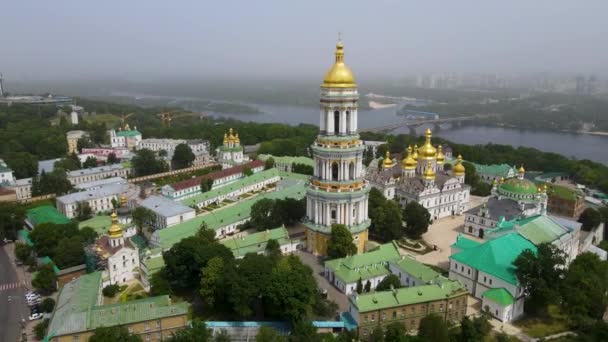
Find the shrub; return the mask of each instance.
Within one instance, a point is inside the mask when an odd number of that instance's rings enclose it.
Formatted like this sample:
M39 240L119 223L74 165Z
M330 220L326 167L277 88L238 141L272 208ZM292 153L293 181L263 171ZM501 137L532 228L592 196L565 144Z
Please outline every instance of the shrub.
M53 310L56 304L54 299L50 298L46 298L41 302L40 306L41 310L46 313L51 313Z
M113 285L109 285L103 288L102 292L105 297L114 297L119 291L120 290L120 286L116 284L111 284Z

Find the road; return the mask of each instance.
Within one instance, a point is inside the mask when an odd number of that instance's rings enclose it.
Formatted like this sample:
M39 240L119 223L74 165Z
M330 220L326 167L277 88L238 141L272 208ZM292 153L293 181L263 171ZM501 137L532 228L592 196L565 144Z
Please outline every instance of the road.
M6 249L0 247L0 342L14 342L18 341L21 333L21 326L20 321L22 317L27 318L28 313L24 298L25 290L21 284L15 269L13 258L7 254Z

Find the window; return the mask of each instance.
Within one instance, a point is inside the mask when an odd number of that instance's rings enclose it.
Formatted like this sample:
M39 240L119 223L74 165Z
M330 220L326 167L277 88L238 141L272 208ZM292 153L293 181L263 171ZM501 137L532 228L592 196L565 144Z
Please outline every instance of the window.
M74 335L73 337L73 341L76 342L80 341L79 340L79 335Z
M148 341L150 341L151 337L150 334L146 334L145 336L145 340Z
M383 322L386 318L386 314L387 313L383 312L381 318L381 319Z
M402 310L401 317L405 317L406 315L406 310L404 307Z
M161 322L162 321L158 320L156 322L156 328L160 328L161 326Z
M144 324L144 330L146 331L150 330L150 323L148 322ZM148 337L146 338L149 338L149 334Z
M397 318L397 311L393 311L392 318L395 319Z
M490 277L489 282L489 284L492 285L492 280Z
M371 321L374 322L375 320L375 314L372 314L371 317Z
M368 322L368 315L364 315L364 321L367 322Z

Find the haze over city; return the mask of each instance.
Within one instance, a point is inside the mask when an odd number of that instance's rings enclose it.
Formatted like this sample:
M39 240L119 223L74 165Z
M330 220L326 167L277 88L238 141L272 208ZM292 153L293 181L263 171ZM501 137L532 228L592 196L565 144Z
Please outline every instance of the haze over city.
M608 2L600 0L576 1L349 1L239 1L155 1L106 1L93 4L81 1L62 1L47 3L32 1L9 1L4 4L0 16L2 56L0 69L10 80L73 79L114 78L144 80L159 77L269 78L285 80L318 76L332 58L330 52L341 31L349 64L360 78L394 77L421 72L481 72L514 73L546 72L607 74L608 47L604 43L607 29L604 16L608 9Z

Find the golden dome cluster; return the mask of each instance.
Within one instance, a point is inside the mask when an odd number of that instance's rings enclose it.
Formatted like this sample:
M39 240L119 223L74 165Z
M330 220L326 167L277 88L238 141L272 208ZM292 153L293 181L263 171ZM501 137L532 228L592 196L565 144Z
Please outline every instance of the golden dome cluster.
M353 74L349 67L345 65L344 60L344 54L343 45L341 41L339 40L336 46L335 57L335 62L325 75L321 87L326 88L355 88L357 85Z
M118 222L118 218L116 212L111 213L111 225L108 231L108 233L109 237L113 238L117 238L122 237L123 232Z
M223 139L224 145L230 144L228 143L240 144L240 140L239 135L240 134L236 133L234 135L232 127L231 129L230 127L228 135L225 132L224 137L224 141Z

